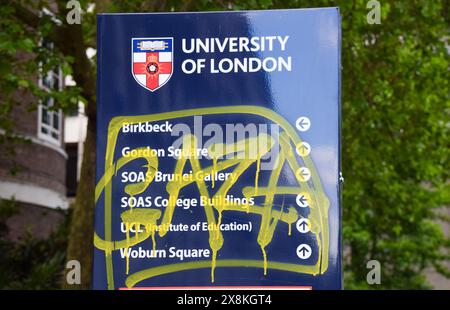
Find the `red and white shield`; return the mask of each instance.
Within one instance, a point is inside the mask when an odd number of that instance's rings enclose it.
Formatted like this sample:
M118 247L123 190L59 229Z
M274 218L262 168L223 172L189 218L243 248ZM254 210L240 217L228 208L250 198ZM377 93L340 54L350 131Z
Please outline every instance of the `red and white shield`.
M168 82L173 72L173 38L132 38L132 72L133 76L138 83L145 88L151 91L154 91L158 89Z

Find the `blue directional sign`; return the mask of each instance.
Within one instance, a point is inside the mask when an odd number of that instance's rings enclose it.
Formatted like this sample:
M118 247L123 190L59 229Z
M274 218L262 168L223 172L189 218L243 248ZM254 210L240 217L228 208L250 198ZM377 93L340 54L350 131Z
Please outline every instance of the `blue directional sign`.
M340 134L340 16L337 8L264 11L192 13L132 14L99 14L98 19L97 155L95 202L94 273L93 285L94 289L131 289L179 287L289 288L306 289L341 289Z

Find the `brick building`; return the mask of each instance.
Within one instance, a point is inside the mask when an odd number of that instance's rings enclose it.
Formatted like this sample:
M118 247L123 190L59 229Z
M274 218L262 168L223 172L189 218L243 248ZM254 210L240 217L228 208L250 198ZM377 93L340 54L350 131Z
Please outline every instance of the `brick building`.
M10 229L10 237L15 240L27 231L38 237L45 237L55 228L63 216L58 210L68 209L68 202L66 192L66 168L68 156L65 149L64 136L64 116L60 110L53 110L54 98L49 98L44 101L39 102L36 110L30 112L27 105L15 105L10 115L15 121L15 134L27 139L29 143L15 143L13 147L15 152L13 156L4 151L0 151L0 199L14 199L18 208L18 213L12 216L7 222ZM46 91L55 90L61 90L64 85L62 73L60 68L55 68L36 78L39 86ZM29 95L17 93L23 103L37 100ZM54 44L43 41L44 47L52 49ZM12 175L11 171L13 167L16 172Z

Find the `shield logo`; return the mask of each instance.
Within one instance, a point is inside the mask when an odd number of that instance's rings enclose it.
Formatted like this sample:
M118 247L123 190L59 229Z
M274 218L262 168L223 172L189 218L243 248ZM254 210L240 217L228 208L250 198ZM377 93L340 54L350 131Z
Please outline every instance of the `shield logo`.
M173 38L132 38L132 75L139 85L153 92L167 83L172 75L173 69Z

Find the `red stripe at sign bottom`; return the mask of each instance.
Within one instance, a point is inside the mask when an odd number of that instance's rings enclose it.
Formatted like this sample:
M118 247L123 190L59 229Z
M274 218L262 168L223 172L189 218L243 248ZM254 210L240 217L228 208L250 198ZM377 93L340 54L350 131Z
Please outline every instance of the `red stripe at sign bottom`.
M118 289L120 290L312 290L312 286L173 286L169 287L142 287L126 288L124 287Z

